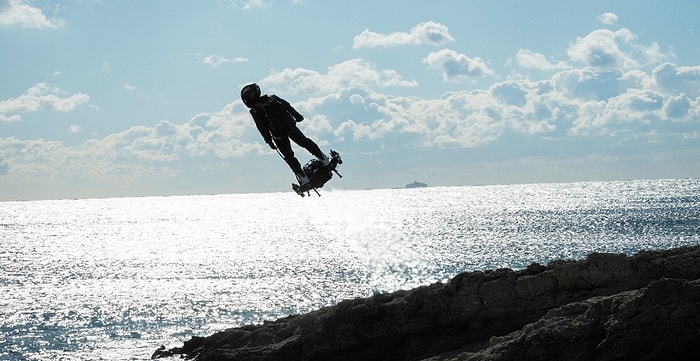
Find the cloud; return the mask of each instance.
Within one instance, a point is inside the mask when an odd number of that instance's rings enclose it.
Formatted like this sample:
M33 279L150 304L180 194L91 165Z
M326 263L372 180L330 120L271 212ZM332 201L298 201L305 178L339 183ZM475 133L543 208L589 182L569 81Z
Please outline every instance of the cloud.
M262 80L270 86L284 86L287 73L295 86L308 92L296 93L303 98L293 103L307 118L301 126L305 133L322 145L330 144L341 149L361 148L363 152L375 153L389 150L482 148L495 143L501 149L519 138L541 146L587 142L594 144L636 144L638 148L663 139L680 144L696 143L700 102L697 88L691 93L675 93L673 83L686 83L694 78L695 69L667 63L647 73L637 70L566 69L544 80L512 79L496 82L487 89L449 92L435 99L385 94L363 85L347 86L345 70L357 69L383 74L364 61L350 64L342 63L330 68L325 75L301 69L276 73ZM97 139L91 139L78 146L70 146L54 141L0 138L0 174L18 184L48 177L56 184L74 184L76 180L100 181L116 187L133 182L151 183L161 179L177 179L225 164L237 164L244 161L230 161L268 153L241 101L235 100L217 112L197 114L183 123L162 120L150 126L137 126ZM368 77L371 87L381 87L377 78ZM529 149L522 149L524 158L532 154ZM26 93L47 93L40 88ZM602 148L600 155L609 156Z
M0 193L7 199L28 199L84 196L97 196L114 195L121 191L125 194L132 195L143 192L134 189L156 184L148 194L157 194L158 190L178 179L178 172L168 167L132 158L122 159L115 157L115 152L104 148L105 143L95 140L89 141L80 146L74 147L66 146L63 142L39 139L35 140L26 140L14 138L0 138L0 153L6 158L4 167L0 165L0 172L6 172L2 177L5 188Z
M21 117L20 116L15 114L13 115L8 116L4 114L0 113L0 122L17 122L21 121ZM0 105L1 107L1 102Z
M551 84L562 96L573 99L579 99L583 101L603 101L623 93L626 89L640 87L646 79L646 75L635 72L626 73L615 70L600 70L592 68L584 68L582 69L573 69L560 72L553 75L550 81Z
M45 16L41 9L28 5L26 1L20 0L8 0L2 8L0 8L0 27L18 25L24 28L32 28L36 29L49 28L56 28L64 25L64 21L59 19L50 19Z
M516 55L516 61L518 65L525 68L529 68L536 69L544 71L549 71L562 70L570 67L564 62L557 62L556 64L548 61L544 55L527 49L520 49Z
M465 55L449 49L443 49L436 52L431 52L428 56L423 59L423 63L428 64L429 68L440 71L442 75L443 80L447 82L458 82L462 80L478 77L493 75L494 71L490 69L479 57L471 58Z
M109 147L104 149L114 150L116 158L132 159L143 161L156 162L173 161L178 159L182 151L195 141L186 130L186 125L177 126L167 121L163 120L153 127L139 126L130 128L125 131L109 136L102 141L102 147L109 145Z
M495 84L490 90L490 92L493 96L495 98L505 104L520 106L525 105L527 101L526 96L526 90L522 88L518 82L510 81L512 82L503 82Z
M663 107L664 99L658 92L646 89L630 89L625 92L609 99L605 102L592 102L581 108L580 117L575 120L571 129L571 134L589 134L614 135L618 132L629 132L637 128L649 126L652 121L660 119L659 110Z
M691 110L693 101L687 97L684 93L682 93L676 96L670 96L664 104L663 109L664 119L678 120L687 119Z
M7 175L9 171L10 165L6 158L4 156L0 155L0 176Z
M595 30L586 36L577 38L575 42L571 43L567 52L570 60L590 67L614 69L631 69L658 62L662 60L673 58L673 54L666 54L660 51L658 44L645 45L638 42L638 36L627 29L623 28L616 31L604 29Z
M271 0L219 0L219 2L225 3L235 8L241 8L244 10L248 10L266 8L270 7L274 2ZM304 0L291 0L290 2L296 5L305 3Z
M622 29L614 32L613 31L601 29L592 32L583 38L579 38L569 47L568 52L569 58L573 61L585 64L583 65L604 68L627 68L638 67L640 64L629 55L624 53L618 45L618 41L629 43L636 37L633 33L626 29Z
M625 70L590 67L561 69L546 80L534 81L525 78L496 82L486 90L451 92L437 99L392 96L369 90L381 85L375 68L362 59L349 63L342 63L330 68L326 75L306 69L288 69L275 73L261 82L272 89L304 96L317 95L321 97L298 101L296 105L306 114L314 135L330 143L350 141L364 144L367 149L384 144L401 144L405 146L453 147L473 147L496 141L507 134L534 137L610 137L624 137L644 129L652 137L664 136L665 132L689 134L681 129L672 130L666 120L690 122L694 113L700 115L700 95L697 84L700 79L700 67L678 67L671 63L662 64L650 72L634 69ZM445 72L445 78L452 80L493 73L489 70L469 72L469 64L484 64L453 51L433 52L432 64ZM446 62L437 59L461 59L463 71L448 72L449 66L438 67ZM650 128L664 127L665 131L649 132ZM362 75L365 70L374 76Z
M6 175L17 174L26 179L37 178L44 178L50 175L61 174L60 166L70 155L66 151L61 142L55 141L47 141L42 139L36 140L22 140L11 137L9 138L0 138L0 154L2 154L6 168Z
M700 65L696 66L683 66L679 67L672 63L666 62L655 68L652 73L654 80L663 90L673 93L677 93L692 94L694 97L700 95Z
M424 99L412 97L400 97L377 93L365 88L353 88L322 98L308 111L312 114L324 114L324 119L330 119L330 131L334 136L328 143L348 142L363 144L364 151L380 151L384 144L396 144L401 148L433 147L438 148L473 148L496 141L506 132L533 135L553 132L556 128L555 124L559 110L547 108L546 99L536 97L540 87L538 83L524 82L504 82L496 85L489 91L465 91L448 93L437 99ZM343 109L339 113L333 109ZM312 123L317 118L311 117Z
M61 90L57 88L53 88L43 82L30 88L22 95L18 97L0 101L0 119L15 121L20 121L19 116L15 113L20 113L35 112L41 110L47 110L63 112L71 111L82 105L88 103L90 99L89 96L83 93L78 93L65 97L61 97Z
M560 138L583 137L594 139L598 137L615 137L628 141L637 134L646 133L645 139L669 136L681 141L681 134L691 134L686 128L692 128L693 114L700 115L700 96L696 87L691 98L685 93L672 92L654 81L654 75L673 79L679 71L677 67L670 64L649 73L636 69L625 71L589 68L564 70L543 81L533 81L526 79L514 79L495 83L487 90L462 91L448 93L437 99L392 96L375 92L363 86L348 88L323 97L301 102L312 122L319 120L325 125L317 131L320 137L327 137L329 132L333 135L329 143L344 141L361 142L367 150L382 144L400 144L404 146L455 147L473 147L493 142L505 136ZM684 67L682 72L687 91L694 72ZM667 120L677 121L677 125L669 124Z
M213 67L217 67L224 64L229 63L241 63L249 61L247 58L242 57L228 58L214 54L212 54L200 58L199 61L205 65L209 65Z
M104 61L101 66L99 70L97 71L98 73L107 75L111 74L111 66L109 62L105 61Z
M414 80L405 80L396 70L386 69L378 69L368 61L361 59L353 59L328 67L326 74L302 68L292 69L288 68L275 72L259 82L262 87L272 92L315 94L325 94L338 91L345 88L359 86L369 86L390 87L394 86L405 87L414 87L419 84Z
M60 141L34 140L0 137L0 171L11 177L16 184L33 183L39 180L56 184L72 184L78 181L101 182L116 186L136 182L150 182L156 180L177 178L180 172L188 172L211 166L212 162L263 152L266 148L257 136L249 116L240 103L227 106L219 112L198 114L180 125L163 119L152 126L135 126L102 138L90 139L77 146L69 146ZM68 129L72 132L80 131L80 127L73 125Z
M417 25L412 28L410 32L397 32L385 35L369 31L369 29L365 29L362 33L354 37L353 48L370 47L389 47L410 44L440 45L454 41L454 39L449 33L447 26L435 22L429 21Z
M597 19L600 23L607 25L612 25L616 23L618 19L617 15L613 13L609 12L607 12L598 16Z
M520 67L547 71L537 81L516 73L498 77L484 89L451 91L434 98L392 95L392 87L417 87L419 83L391 69L380 68L366 59L352 59L327 67L325 71L303 68L276 69L259 81L265 92L293 97L294 105L307 117L300 127L320 144L361 152L374 153L428 148L451 149L469 148L475 154L485 149L505 150L522 141L539 149L519 148L525 160L535 152L578 151L585 142L587 152L595 148L595 157L615 159L604 147L632 153L662 140L674 147L697 145L700 111L700 66L679 66L670 61L672 55L661 52L657 44L642 44L637 35L626 29L595 31L570 43L567 62L552 60L549 56L521 48L514 57ZM241 164L261 154L269 154L245 108L237 99L218 111L198 114L182 122L161 120L146 126L136 126L75 146L53 141L0 138L0 173L4 180L14 177L21 180L60 178L66 183L76 179L98 179L113 184L179 177L224 164ZM19 121L22 113L42 110L69 111L89 102L90 98L84 93L69 94L45 83L38 83L18 97L0 101L0 122ZM496 75L486 62L449 49L429 53L423 60L429 70L438 70L445 81L456 82ZM236 60L210 55L199 58L202 63L213 66ZM375 38L389 44L392 37L386 35ZM74 133L82 129L75 124L68 129ZM405 43L430 43L404 39ZM413 31L403 36L414 36L421 31ZM583 159L591 154L575 154ZM123 82L124 89L134 88Z
M235 105L229 105L219 112L198 114L182 124L177 124L163 119L153 126L135 126L121 132L110 135L100 140L95 140L89 143L95 152L117 160L131 161L164 162L172 162L193 157L213 157L221 159L234 158L261 151L262 144L254 137L255 131L248 113L243 108L238 101Z
M262 8L267 6L267 4L262 0L245 0L242 5L244 10L249 10L255 8Z

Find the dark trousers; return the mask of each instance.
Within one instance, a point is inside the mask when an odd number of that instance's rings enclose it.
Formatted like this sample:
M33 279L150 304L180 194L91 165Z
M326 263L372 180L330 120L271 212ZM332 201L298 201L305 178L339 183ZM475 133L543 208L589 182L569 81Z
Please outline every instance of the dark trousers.
M296 174L303 175L304 173L300 163L295 156L291 146L290 139L300 146L308 151L318 159L323 159L324 154L315 142L306 136L295 126L294 126L288 136L277 137L273 135L273 139L278 149L291 169Z

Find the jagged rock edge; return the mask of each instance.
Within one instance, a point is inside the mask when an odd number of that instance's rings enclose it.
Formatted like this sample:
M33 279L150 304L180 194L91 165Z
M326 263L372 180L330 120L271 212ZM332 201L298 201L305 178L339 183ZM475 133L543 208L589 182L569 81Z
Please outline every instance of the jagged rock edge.
M643 251L629 257L622 254L594 253L579 261L554 261L545 266L533 264L523 270L498 269L494 271L461 273L446 283L438 283L406 291L400 291L346 301L302 315L295 315L262 324L229 329L206 337L194 337L181 347L168 350L161 348L153 354L153 358L182 355L199 360L420 360L477 359L499 359L488 352L498 346L494 341L520 331L544 319L548 313L567 305L608 296L630 297L625 292L644 288L654 281L667 278L691 281L700 279L699 246L659 251ZM690 340L700 340L696 334Z

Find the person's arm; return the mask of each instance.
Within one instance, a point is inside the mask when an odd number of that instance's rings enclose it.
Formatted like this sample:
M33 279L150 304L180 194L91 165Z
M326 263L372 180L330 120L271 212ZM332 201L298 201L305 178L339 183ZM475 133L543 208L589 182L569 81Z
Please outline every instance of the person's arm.
M273 142L267 120L266 116L262 113L253 108L249 111L254 120L256 127L265 141L272 149L277 149Z

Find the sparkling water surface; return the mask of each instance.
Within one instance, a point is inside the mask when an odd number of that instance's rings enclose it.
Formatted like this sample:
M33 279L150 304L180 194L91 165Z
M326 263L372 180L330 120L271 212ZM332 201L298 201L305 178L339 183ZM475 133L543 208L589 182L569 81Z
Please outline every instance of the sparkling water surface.
M635 253L643 249L659 249L700 244L700 179L658 180L343 191L322 190L323 197L300 198L292 193L281 193L11 202L0 202L0 360L147 360L159 345L177 346L194 335L206 335L229 328L316 309L348 299L448 280L459 272L507 267L520 269L535 261L543 264L556 259L581 259L591 252Z

